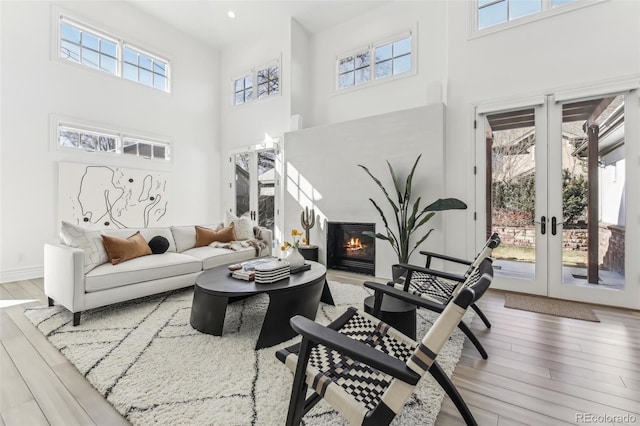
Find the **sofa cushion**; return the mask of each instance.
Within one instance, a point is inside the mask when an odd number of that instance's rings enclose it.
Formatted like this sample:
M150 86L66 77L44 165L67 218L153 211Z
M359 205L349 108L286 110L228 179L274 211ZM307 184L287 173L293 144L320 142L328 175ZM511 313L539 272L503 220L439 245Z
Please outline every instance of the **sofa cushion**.
M176 244L176 251L179 252L184 252L184 251L195 247L196 241L196 235L195 226L191 225L189 226L171 226L170 229L174 240ZM212 225L202 225L205 227L210 229L217 230L221 229L224 226L220 223Z
M234 224L234 229L236 236L239 241L255 238L253 228L253 224L249 216L249 212L246 213L239 217L236 216L230 212L226 212L225 223L226 227L232 223Z
M115 265L131 259L152 254L150 247L142 236L139 231L125 239L118 237L106 235L102 235L102 238L111 263Z
M169 243L168 239L162 236L158 235L152 238L148 243L151 250L153 254L161 254L166 252L169 247Z
M67 222L63 221L61 226L60 237L63 243L69 246L82 249L84 252L84 272L87 273L97 266L109 261L108 255L105 248L102 240L100 231L90 230L77 226Z
M157 255L140 257L115 265L108 263L98 266L86 275L85 284L85 292L92 292L158 279L198 272L202 270L202 261L194 257L172 252L167 252Z
M232 222L230 225L223 228L217 231L204 227L199 226L195 226L196 234L196 240L195 247L201 247L206 246L214 242L220 242L225 243L237 240L234 230L234 225Z
M111 229L106 229L102 231L103 234L123 238L127 238L138 230L148 243L154 236L161 236L165 238L169 241L169 247L166 251L176 252L176 246L173 235L169 227L156 227L152 228L133 228Z
M208 246L186 250L183 254L195 257L202 260L202 265L203 269L208 269L228 263L233 263L255 258L255 250L253 247L241 248L238 250L234 250L223 248L219 248Z

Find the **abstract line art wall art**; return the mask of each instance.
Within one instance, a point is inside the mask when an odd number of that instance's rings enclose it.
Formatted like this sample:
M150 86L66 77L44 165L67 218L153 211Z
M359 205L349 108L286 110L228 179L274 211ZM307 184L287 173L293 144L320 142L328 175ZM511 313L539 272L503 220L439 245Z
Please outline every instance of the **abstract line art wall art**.
M77 163L59 162L59 219L91 229L122 228L129 227L136 228L162 226L167 223L168 202L167 173L155 171L99 165L90 165Z

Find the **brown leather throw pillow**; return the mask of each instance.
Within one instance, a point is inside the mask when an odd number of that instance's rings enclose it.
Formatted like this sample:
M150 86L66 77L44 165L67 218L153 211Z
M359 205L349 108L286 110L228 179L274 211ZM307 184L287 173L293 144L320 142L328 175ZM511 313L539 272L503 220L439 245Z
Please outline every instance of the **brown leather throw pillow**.
M102 235L104 245L110 260L113 265L138 257L152 254L152 251L146 241L139 232L137 232L126 239L113 236Z
M205 227L195 226L196 232L196 242L195 247L199 247L206 246L214 242L222 242L224 243L238 240L237 239L234 229L234 224L232 223L228 226L223 228L218 231L213 230Z

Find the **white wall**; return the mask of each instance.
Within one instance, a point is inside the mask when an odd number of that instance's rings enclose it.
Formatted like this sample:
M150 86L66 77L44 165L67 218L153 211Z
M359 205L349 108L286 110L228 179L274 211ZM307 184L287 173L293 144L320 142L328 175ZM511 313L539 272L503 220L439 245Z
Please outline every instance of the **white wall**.
M418 2L414 1L398 1L372 10L372 11L315 35L311 38L311 67L313 71L312 94L313 106L312 117L304 117L305 127L338 122L421 106L442 101L441 88L446 80L446 22L447 2L443 1ZM337 56L410 30L417 32L417 74L390 82L364 85L362 88L339 93L335 92L335 66Z
M640 75L640 2L623 0L610 0L478 38L469 39L470 2L449 2L448 29L448 79L447 96L446 191L449 196L472 198L474 192L471 156L473 152L472 104L534 94L547 94L559 89L580 88L602 81ZM447 249L452 255L471 256L476 249L466 243L471 221L458 218L447 222Z
M311 115L310 111L313 104L313 99L311 95L311 78L314 73L310 65L310 37L306 30L296 21L292 19L291 24L290 40L291 46L291 80L290 84L291 92L291 110L290 115L300 116L303 121L300 126L304 128L304 119L310 119Z
M1 182L0 231L1 235L0 282L42 276L44 242L57 240L58 228L58 161L71 161L104 164L117 164L109 159L61 152L51 148L50 116L54 114L102 124L114 128L171 139L173 146L173 163L159 167L149 161L126 161L126 167L162 169L170 174L171 193L168 213L175 223L207 223L219 219L220 166L219 117L219 55L198 42L170 28L123 2L71 2L65 3L4 1L0 3L1 21ZM171 62L172 90L169 94L100 72L59 60L52 54L54 6L74 15L86 23L169 58Z
M273 25L273 30L258 39L254 43L228 46L221 53L222 62L220 76L221 92L220 105L222 128L222 151L225 155L229 150L252 145L264 140L265 132L272 137L280 136L289 129L290 109L291 102L290 81L291 68L290 63L290 44L289 40L290 28L290 20L287 16L280 25ZM251 69L267 65L275 59L281 60L280 94L256 100L256 85L254 81L254 100L237 106L233 105L233 79L249 73Z
M375 183L356 165L363 164L389 188L393 188L386 160L391 163L400 179L404 181L417 156L423 154L414 176L413 200L422 195L422 208L444 195L443 181L444 169L443 159L444 141L443 127L444 111L442 103L307 129L285 134L284 141L285 183L284 189L285 204L285 236L292 228L301 229L300 214L305 206L316 209L316 225L310 233L311 243L319 246L319 258L322 263L326 257L326 221L367 222L376 222L376 232L385 233L383 223L369 199L373 198L386 213L391 222L392 212L385 197ZM376 276L391 277L391 264L397 263L397 257L388 242L376 240ZM438 213L423 229L436 228L420 249L439 249L443 243L442 216L465 214L454 211ZM423 234L418 231L416 240Z
M627 189L625 183L625 171L626 161L623 159L599 169L599 178L600 217L600 221L610 224L614 224L622 226L626 226L626 216L625 193Z

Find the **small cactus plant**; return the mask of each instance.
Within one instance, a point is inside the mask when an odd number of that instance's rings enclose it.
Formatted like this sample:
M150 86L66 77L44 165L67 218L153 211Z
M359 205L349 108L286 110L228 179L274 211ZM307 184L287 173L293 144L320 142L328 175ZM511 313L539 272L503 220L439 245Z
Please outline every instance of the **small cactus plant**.
M305 231L305 240L302 242L307 245L310 245L310 229L314 227L315 223L315 212L313 208L310 211L308 207L305 207L305 210L301 212L301 224Z

